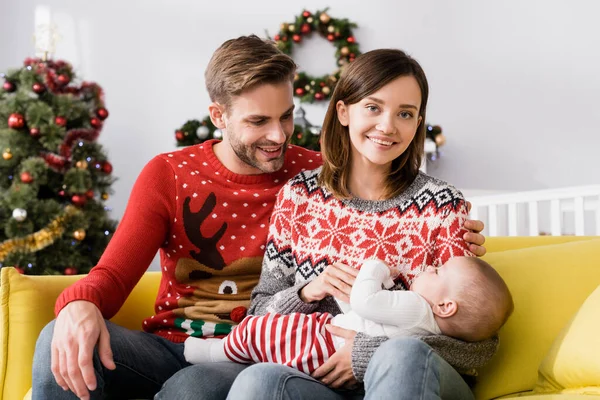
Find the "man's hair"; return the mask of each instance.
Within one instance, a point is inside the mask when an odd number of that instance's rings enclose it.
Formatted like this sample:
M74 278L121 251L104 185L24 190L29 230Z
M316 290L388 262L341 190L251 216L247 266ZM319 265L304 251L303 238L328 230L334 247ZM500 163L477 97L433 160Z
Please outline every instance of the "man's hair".
M444 334L463 340L471 342L479 341L493 337L506 322L514 310L514 306L511 294L506 284L497 271L486 262L476 257L465 257L466 262L475 270L470 279L461 280L461 284L456 289L456 300L458 304L458 310L456 314L445 321L446 327Z
M208 93L212 101L229 107L232 97L240 95L243 91L251 89L262 84L275 84L287 81L293 82L295 72L297 67L291 57L281 52L272 41L262 39L254 35L250 35L228 40L221 45L214 53L205 71L205 80Z
M336 104L341 100L347 106L357 103L399 77L413 76L419 85L421 96L419 111L421 122L412 141L404 153L392 161L392 168L386 182L386 198L392 198L403 192L414 180L419 173L424 149L426 110L428 98L428 84L424 71L417 61L399 49L377 49L363 54L345 68L335 88L325 117L321 135L321 151L323 158L323 167L319 177L319 183L330 191L338 198L351 198L348 184L351 161L351 145L348 127L342 125L338 118Z

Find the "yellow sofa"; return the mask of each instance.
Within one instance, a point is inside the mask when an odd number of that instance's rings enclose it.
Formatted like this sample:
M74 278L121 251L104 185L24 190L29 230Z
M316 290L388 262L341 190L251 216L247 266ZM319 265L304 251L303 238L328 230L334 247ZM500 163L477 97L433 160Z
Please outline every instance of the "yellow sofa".
M480 371L475 390L477 399L514 398L527 395L530 400L600 399L600 390L571 388L558 393L532 393L538 379L538 367L559 333L577 311L586 298L600 283L600 237L517 237L513 238L489 238L486 244L489 253L485 258L499 271L511 289L515 302L515 312L500 334L500 350L490 364ZM63 288L80 278L63 276L23 276L12 268L1 268L0 371L0 400L20 400L27 396L31 383L31 366L36 338L43 326L53 318L54 301ZM160 276L159 272L147 272L113 321L129 328L140 329L142 319L153 313L153 300L157 292Z

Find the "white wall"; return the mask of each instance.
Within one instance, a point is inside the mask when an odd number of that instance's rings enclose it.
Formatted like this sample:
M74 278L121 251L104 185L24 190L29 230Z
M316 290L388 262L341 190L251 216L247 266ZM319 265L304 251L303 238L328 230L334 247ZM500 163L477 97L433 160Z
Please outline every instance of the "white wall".
M110 116L99 142L106 146L118 180L114 186L115 194L110 201L115 219L121 217L137 173L154 154L175 149L173 131L188 119L204 117L208 103L202 73L214 49L224 40L244 34L275 34L281 22L290 21L304 9L315 10L329 6L331 17L351 19L360 25L354 32L363 52L380 47L404 48L422 63L430 82L431 94L428 121L442 126L448 139L441 160L428 166L428 172L449 181L461 188L493 190L520 190L600 183L597 155L600 150L600 31L600 3L592 0L524 0L486 1L475 0L377 1L340 0L295 2L234 0L215 2L187 0L107 0L100 2L68 0L0 0L0 71L19 65L33 50L34 10L40 6L49 6L63 38L55 56L71 61L83 79L96 81L104 87ZM298 46L294 56L303 69L311 73L326 73L334 70L333 46L319 38ZM309 121L320 124L326 105L305 106Z

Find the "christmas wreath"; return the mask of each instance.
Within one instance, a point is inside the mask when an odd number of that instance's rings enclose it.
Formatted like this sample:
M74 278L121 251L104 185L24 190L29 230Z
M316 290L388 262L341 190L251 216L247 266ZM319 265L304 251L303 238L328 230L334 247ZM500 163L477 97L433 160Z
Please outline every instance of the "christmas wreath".
M336 19L329 16L326 9L313 14L305 9L292 23L282 23L279 32L273 39L280 50L291 56L294 43L299 43L313 32L317 32L321 36L333 44L336 48L337 64L340 68L330 74L318 77L302 72L297 73L294 80L294 95L300 98L301 102L310 102L328 100L340 76L341 68L354 60L361 53L351 30L357 26L347 19Z

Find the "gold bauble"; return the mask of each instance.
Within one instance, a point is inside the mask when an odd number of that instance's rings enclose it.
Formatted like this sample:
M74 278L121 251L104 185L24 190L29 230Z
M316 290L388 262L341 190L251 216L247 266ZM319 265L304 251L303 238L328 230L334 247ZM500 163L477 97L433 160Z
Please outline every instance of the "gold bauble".
M286 23L282 23L280 26L280 30L283 31L287 31L288 29L288 24Z
M328 25L327 31L330 33L334 33L335 29L336 28L332 25L330 25L329 27Z
M88 167L88 165L87 161L83 160L81 160L76 162L76 167L79 169L87 169Z
M435 136L435 142L438 147L439 147L443 146L446 142L446 140L445 136L441 133Z
M325 13L322 13L319 18L322 23L327 24L330 20L331 19L329 15Z
M107 193L102 193L101 197L103 201L104 200L108 200L109 198L109 194Z
M322 89L322 93L326 95L330 94L330 88L328 86L324 86Z
M294 77L294 81L298 81L299 79L299 74L297 73L295 73Z
M291 26L290 24L288 28L289 32L294 32L295 28L296 27L292 24Z
M311 88L311 86L307 84L305 87L305 90L309 91Z
M309 24L313 22L314 21L313 17L309 17L308 19L307 17L307 21Z
M77 230L73 232L73 236L76 240L81 241L85 239L86 235L86 233L84 229L77 229Z
M340 51L341 55L346 56L351 52L349 50L348 47L345 46L340 49Z
M9 149L8 148L3 152L3 156L2 154L4 160L8 160L12 159L13 156Z

